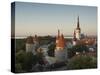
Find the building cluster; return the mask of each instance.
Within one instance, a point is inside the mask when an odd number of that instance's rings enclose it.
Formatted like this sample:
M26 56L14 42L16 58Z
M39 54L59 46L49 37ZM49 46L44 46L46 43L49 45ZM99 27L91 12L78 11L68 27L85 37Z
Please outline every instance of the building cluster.
M45 59L46 60L50 63L54 62L54 63L58 61L59 62L66 61L67 59L67 49L70 47L72 47L79 44L83 44L88 46L91 51L92 51L95 49L93 48L94 44L96 44L96 40L95 39L87 38L86 36L84 39L81 33L81 28L80 27L79 16L77 19L77 27L74 29L73 38L71 42L70 44L70 42L66 42L64 38L64 36L61 32L60 34L60 30L58 30L58 36L57 34L55 42L56 46L54 52L55 53L55 57L52 57L48 56L47 52L48 48L48 45L40 46L39 44L39 40L36 34L35 37L29 36L28 38L27 36L26 43L26 52L33 52L31 53L36 54L37 51L42 52L44 53ZM90 46L91 43L91 48Z

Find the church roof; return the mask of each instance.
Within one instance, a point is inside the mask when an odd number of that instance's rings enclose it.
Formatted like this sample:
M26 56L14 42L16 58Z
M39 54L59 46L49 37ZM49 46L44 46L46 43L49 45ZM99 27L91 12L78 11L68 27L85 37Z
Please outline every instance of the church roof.
M31 44L35 43L33 41L33 37L32 36L28 36L26 39L26 43Z
M60 31L58 31L58 37L57 35L56 41L59 41L56 43L56 47L60 47L64 48L65 46L65 40L63 34L60 35Z
M34 40L35 41L39 42L38 36L36 34L33 38L33 36L28 36L26 39L26 43L33 44L34 44Z

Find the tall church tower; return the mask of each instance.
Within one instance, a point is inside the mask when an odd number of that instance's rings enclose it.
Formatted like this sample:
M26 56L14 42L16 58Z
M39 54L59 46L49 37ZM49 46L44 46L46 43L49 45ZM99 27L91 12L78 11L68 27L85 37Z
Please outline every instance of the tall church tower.
M74 29L73 38L73 45L76 45L77 43L76 34Z
M77 22L77 26L75 30L75 35L77 40L80 40L81 36L81 32L79 20L79 16L78 15Z
M26 38L26 52L30 52L35 53L34 46L33 38L34 37L30 36Z
M56 44L58 44L60 35L60 30L58 28L58 35L56 37Z
M36 54L36 50L39 46L39 40L37 35L33 36L35 37L31 36L27 37L26 40L26 52L31 52L35 55Z
M65 46L65 40L63 34L60 34L60 30L58 30L58 34L56 38L56 43L55 54L55 58L56 58L58 62L66 61L67 59L67 50Z
M65 45L65 40L63 34L60 35L60 30L58 30L58 36L56 38L56 49L59 50L64 49Z

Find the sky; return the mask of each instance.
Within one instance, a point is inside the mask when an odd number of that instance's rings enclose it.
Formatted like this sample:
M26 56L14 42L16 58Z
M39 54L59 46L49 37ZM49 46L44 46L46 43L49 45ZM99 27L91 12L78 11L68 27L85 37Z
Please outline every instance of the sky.
M53 35L57 35L58 28L59 30L60 28L60 32L64 34L64 36L73 35L74 29L76 28L77 24L77 17L79 16L80 27L81 29L81 33L83 33L87 35L97 35L97 7L91 6L92 7L88 6L84 6L68 5L51 4L31 3L16 2L15 5L15 36L31 36L29 35L34 36L36 34L40 36Z

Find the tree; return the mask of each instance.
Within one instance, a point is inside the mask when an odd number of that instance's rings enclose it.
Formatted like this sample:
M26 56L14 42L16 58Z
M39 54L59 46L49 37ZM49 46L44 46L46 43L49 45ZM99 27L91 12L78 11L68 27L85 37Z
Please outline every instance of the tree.
M15 59L16 63L24 63L26 55L26 52L22 50L21 49L18 53L17 51L15 58L16 56L16 61Z
M14 40L16 41L16 52L20 52L18 51L23 50L25 51L25 39L18 39Z
M27 52L25 58L23 65L22 63L23 70L28 71L28 72L31 71L32 67L37 63L37 59L36 55L33 55L32 52Z
M87 52L88 50L87 46L83 45L75 45L77 46L73 46L73 50L76 52L83 52L83 51Z
M80 55L81 56L75 56L71 59L69 61L67 65L67 68L70 69L82 69L95 68L97 67L97 62L96 58L88 56L84 56ZM94 61L94 59L95 59L95 60Z
M19 73L18 67L19 69L25 71L26 72L27 72L31 71L32 67L37 63L37 59L36 55L33 55L32 52L27 52L27 53L24 51L20 51L16 53L16 71L18 71ZM18 64L20 64L21 68L21 69L20 68Z
M15 64L15 72L23 72L22 67L20 63L16 63L18 64Z
M37 60L40 65L43 65L44 63L44 56L42 52L37 52L37 56L36 54L37 58Z
M70 49L67 49L68 58L72 58L75 54L75 50L74 52L73 48L68 48Z
M88 50L87 46L83 45L75 45L77 46L73 46L73 47L68 49L67 52L68 50L68 58L72 58L76 53L77 52L78 52L82 53L83 51L88 52Z
M54 56L55 44L52 44L48 47L49 51L48 49L48 55L54 57Z

